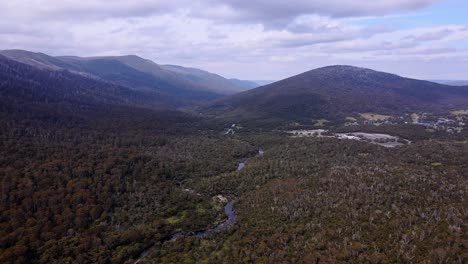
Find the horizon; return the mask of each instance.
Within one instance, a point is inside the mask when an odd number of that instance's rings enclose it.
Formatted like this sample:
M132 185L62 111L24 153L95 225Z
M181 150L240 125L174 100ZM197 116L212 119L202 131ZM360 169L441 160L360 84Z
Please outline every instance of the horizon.
M285 77L281 79L272 80L258 79L245 79L234 77L227 77L218 73L209 71L204 69L194 67L182 65L168 64L161 64L150 59L142 57L138 55L134 54L113 55L99 56L92 56L88 57L84 56L78 56L70 54L65 55L61 55L53 56L58 58L63 57L73 57L83 59L94 59L103 58L122 57L126 57L135 56L145 60L149 60L155 63L160 66L172 66L205 71L209 73L216 74L224 78L229 79L244 81L248 81L256 83L259 87L290 78L311 71L323 68L330 67L337 67L341 66L359 68L364 69L390 74L396 75L400 77L412 79L437 83L448 85L456 86L460 86L460 85L449 84L452 82L467 82L467 79L424 79L411 77L396 73L382 71L375 69L353 65L345 64L336 64L320 66L315 68L309 69L305 69L304 71L296 73L290 76ZM11 51L30 52L38 54L43 54L47 56L51 56L51 55L38 51L33 51L18 49L9 49L5 50L0 50L0 52L5 51Z
M460 0L445 0L378 1L364 5L358 1L351 3L337 3L340 1L296 1L286 4L261 1L253 3L242 1L203 1L193 3L182 0L169 3L146 1L135 3L95 1L83 1L71 4L52 0L46 0L35 3L0 3L6 14L0 18L0 49L21 49L56 56L75 56L86 57L136 55L162 65L168 64L201 69L229 78L245 80L280 80L313 69L331 65L351 65L423 80L468 80L465 70L468 66L468 18L464 15L468 10L468 6Z

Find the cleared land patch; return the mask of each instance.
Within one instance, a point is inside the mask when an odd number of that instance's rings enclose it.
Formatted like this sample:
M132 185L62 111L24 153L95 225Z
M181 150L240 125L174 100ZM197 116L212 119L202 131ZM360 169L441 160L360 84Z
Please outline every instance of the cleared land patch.
M360 116L368 120L385 120L391 118L391 116L379 114L373 113L360 113Z
M468 115L468 109L464 110L462 110L452 111L451 114L457 116L459 116Z

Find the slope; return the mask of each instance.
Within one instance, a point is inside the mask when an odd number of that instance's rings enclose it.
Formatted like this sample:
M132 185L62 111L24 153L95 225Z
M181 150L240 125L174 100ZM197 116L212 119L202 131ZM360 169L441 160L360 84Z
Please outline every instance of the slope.
M238 119L249 119L253 120L272 119L285 121L318 119L322 118L337 120L353 113L375 112L385 114L400 114L418 111L445 111L468 106L468 87L455 87L424 81L410 79L387 73L379 72L373 70L348 66L330 66L306 72L272 84L224 98L201 109L206 113Z
M102 80L130 88L139 91L144 91L148 93L152 93L160 98L159 104L164 104L174 108L184 107L193 105L219 98L223 96L244 90L245 89L220 76L200 70L184 68L176 66L182 69L186 69L185 72L176 71L174 67L168 67L164 68L150 60L147 60L133 55L125 56L91 57L86 58L71 56L52 57L42 53L37 53L20 50L6 50L0 52L0 54L13 60L33 66L37 68L51 70L67 70L73 73L100 80Z

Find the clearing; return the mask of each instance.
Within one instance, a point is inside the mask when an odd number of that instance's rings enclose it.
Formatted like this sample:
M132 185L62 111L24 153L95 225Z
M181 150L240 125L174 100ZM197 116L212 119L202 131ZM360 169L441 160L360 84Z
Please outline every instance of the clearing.
M360 116L368 120L376 120L374 121L381 120L385 120L390 118L393 116L384 115L373 113L360 113Z

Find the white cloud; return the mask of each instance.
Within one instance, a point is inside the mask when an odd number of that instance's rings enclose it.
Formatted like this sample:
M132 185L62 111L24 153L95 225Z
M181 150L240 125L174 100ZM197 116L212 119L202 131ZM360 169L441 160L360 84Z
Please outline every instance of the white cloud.
M402 10L413 10L421 8L440 1L441 0L372 0L374 1L362 0L345 1L339 0L313 0L315 1L303 0L275 1L267 0L258 0L254 1L248 0L227 0L219 1L213 0L212 3L221 4L230 8L231 12L237 12L237 18L246 21L259 21L265 23L285 20L289 20L300 15L313 14L335 17L355 17L364 16L383 15Z
M369 67L378 62L391 65L396 60L425 63L429 60L444 60L449 59L466 62L467 51L459 47L461 43L466 43L468 39L467 25L447 25L436 27L416 27L405 29L383 24L364 26L354 23L357 17L369 19L383 15L390 16L400 16L397 11L418 9L429 5L437 0L373 0L339 1L335 0L249 1L244 0L222 1L209 0L195 1L182 0L162 1L147 0L141 1L95 1L87 0L75 1L38 0L34 1L0 1L0 10L4 11L0 17L0 49L17 48L43 52L54 55L79 55L83 56L136 54L161 63L179 64L202 68L231 77L258 79L278 79L319 66L349 63L359 65L366 62Z

